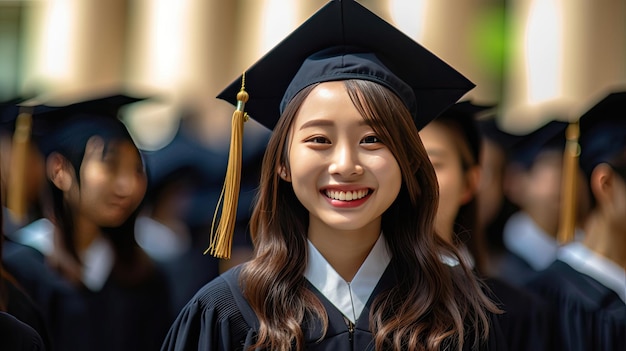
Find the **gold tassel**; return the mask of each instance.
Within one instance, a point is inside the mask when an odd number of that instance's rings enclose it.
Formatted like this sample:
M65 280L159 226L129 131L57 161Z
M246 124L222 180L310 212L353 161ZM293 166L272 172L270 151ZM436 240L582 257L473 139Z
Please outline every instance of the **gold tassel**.
M577 186L579 162L580 148L578 141L580 131L578 121L569 124L566 130L566 143L564 151L562 182L560 223L557 235L558 243L565 244L573 240L575 231L576 221Z
M25 181L29 143L30 139L32 124L32 117L31 113L26 111L27 107L22 107L17 119L14 133L12 141L11 162L11 166L9 180L9 187L7 193L7 206L15 220L20 223L25 219L27 210L26 197L26 186Z
M242 85L240 90L237 95L237 107L233 114L230 146L228 163L225 180L212 221L210 243L209 247L205 250L204 254L209 253L218 258L230 259L232 246L232 240L236 222L241 176L243 132L243 125L248 119L248 115L244 112L245 104L249 98L248 94L245 90L245 73L242 77ZM219 211L222 204L220 218L215 232L214 230L217 216Z

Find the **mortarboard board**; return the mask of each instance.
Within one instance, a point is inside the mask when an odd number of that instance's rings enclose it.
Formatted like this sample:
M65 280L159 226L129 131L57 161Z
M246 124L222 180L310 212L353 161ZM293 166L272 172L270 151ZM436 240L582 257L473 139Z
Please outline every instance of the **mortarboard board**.
M494 143L507 153L509 152L513 145L515 145L523 136L512 134L505 131L498 125L498 121L495 115L484 118L477 118L477 126L481 137Z
M228 258L230 254L230 242L233 230L239 187L240 156L236 156L241 146L241 130L245 113L272 131L285 107L298 92L309 85L322 82L353 79L360 79L375 82L389 88L402 100L411 114L418 129L420 129L475 86L470 81L439 58L391 25L353 0L334 0L324 6L246 71L241 81L236 80L223 90L217 97L238 106L233 118L229 164L226 176L223 209L216 233L212 235L209 251L215 256Z
M396 93L409 108L419 129L456 101L475 85L439 58L391 25L353 0L335 0L328 3L245 72L246 89L250 94L250 99L245 105L250 117L272 130L286 104L298 91L311 84L327 81L351 79L366 79L382 84ZM219 94L218 98L236 104L235 98L241 86L240 80L236 80Z
M525 135L523 135L514 143L511 146L510 152L511 160L520 164L527 168L530 168L539 154L544 151L551 150L563 151L566 142L565 133L568 123L561 121L553 120Z
M579 120L580 126L580 139L579 141L581 149L580 158L580 166L588 177L597 164L606 162L615 167L623 167L626 172L626 164L613 164L614 158L623 154L626 149L626 92L613 92L606 96L584 114Z
M93 135L105 133L121 133L126 136L128 131L119 118L120 109L127 105L147 99L143 97L139 97L118 93L81 101L63 106L58 106L33 113L34 123L32 133L35 140L43 153L47 155L62 144L71 147L71 143L82 138L88 138Z

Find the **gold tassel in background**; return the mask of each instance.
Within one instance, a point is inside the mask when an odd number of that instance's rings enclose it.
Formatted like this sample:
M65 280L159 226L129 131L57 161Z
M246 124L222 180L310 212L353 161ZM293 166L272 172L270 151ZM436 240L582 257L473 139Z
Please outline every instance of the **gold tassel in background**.
M211 230L210 245L204 253L209 253L218 258L230 259L232 246L232 240L235 228L240 187L242 162L243 124L249 118L244 111L245 105L249 97L245 89L245 73L242 77L242 86L237 95L237 107L233 114L230 146L228 163L225 180L213 218ZM222 204L220 218L215 231L214 230L217 216L220 211L220 206Z
M16 122L12 143L10 174L8 178L9 186L7 190L7 205L10 214L14 217L13 219L20 223L25 219L27 210L26 197L26 186L25 181L28 153L32 124L32 117L31 113L27 111L30 107L22 107Z
M566 143L564 151L563 165L561 201L561 209L559 225L559 230L557 234L557 239L561 244L565 244L573 240L576 226L577 192L577 188L580 148L578 140L580 134L578 121L570 123L566 130Z

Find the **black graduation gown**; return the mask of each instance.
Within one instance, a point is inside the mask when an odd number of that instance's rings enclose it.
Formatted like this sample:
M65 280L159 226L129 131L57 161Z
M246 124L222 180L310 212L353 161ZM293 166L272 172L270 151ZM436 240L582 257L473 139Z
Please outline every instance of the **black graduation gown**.
M33 328L19 320L10 314L0 311L0 350L21 351L42 351L46 350L43 342L40 336Z
M41 309L49 332L53 351L90 350L158 350L173 319L170 307L170 299L165 278L158 269L150 278L132 286L122 285L110 277L99 292L91 292L84 288L77 287L67 281L44 263L44 256L34 249L25 246L5 258L7 270L14 276Z
M485 278L484 282L490 290L488 294L504 313L497 316L501 328L509 350L529 351L554 350L554 343L553 314L546 301L536 294L521 288L516 287L497 278Z
M494 260L494 275L498 278L516 287L524 287L526 284L537 276L538 272L533 268L524 260L520 257L507 249L503 249Z
M561 261L557 260L528 284L529 288L543 296L556 310L556 321L557 349L570 351L597 350L624 350L624 348L613 348L613 345L623 344L623 340L626 333L624 317L626 316L626 306L616 293L589 276L580 273Z
M185 306L170 329L161 350L189 351L194 350L246 350L255 342L255 332L258 328L258 321L242 294L238 284L239 266L228 271L207 284ZM323 340L319 341L321 334L321 327L319 322L308 320L303 325L313 326L304 330L306 350L374 350L372 335L369 329L369 321L366 317L358 319L353 331L349 331L343 316L320 292L309 284L309 289L314 292L326 308L329 321L327 332ZM369 307L377 294L394 284L394 273L388 268L382 277L361 314L363 316L369 316ZM502 350L506 349L498 324L492 320L493 324L488 342L481 350ZM470 350L473 341L469 340L464 344L464 350Z
M6 312L35 330L41 338L46 349L50 349L51 347L48 331L41 312L31 299L19 288L10 281L4 280L2 283L6 292Z
M602 345L601 350L626 350L626 307L618 308L610 310L604 312L601 318L601 326L602 334L600 338Z

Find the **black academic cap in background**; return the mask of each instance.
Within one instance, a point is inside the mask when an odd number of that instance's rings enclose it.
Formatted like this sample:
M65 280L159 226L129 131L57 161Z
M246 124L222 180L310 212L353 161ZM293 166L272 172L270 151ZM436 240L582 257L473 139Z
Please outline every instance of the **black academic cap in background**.
M328 3L245 72L245 89L250 95L245 109L251 117L271 130L275 125L287 103L301 90L307 86L320 82L353 79L364 79L382 84L397 94L408 107L419 130L475 86L468 79L409 37L353 0L335 0ZM217 96L236 106L236 96L241 87L241 80L237 79Z
M477 119L477 124L479 132L482 138L491 141L500 147L504 152L508 154L512 146L518 142L523 136L512 134L505 131L500 127L496 115Z
M581 147L580 162L581 167L585 173L589 176L593 170L598 164L606 162L616 167L623 168L626 170L626 159L624 159L624 154L626 150L626 91L622 92L612 92L606 96L584 114L579 120L580 126L580 132L579 143ZM618 164L617 157L622 157L622 164Z
M144 97L132 96L120 93L116 93L73 103L65 106L58 106L33 113L33 140L37 142L43 153L47 155L61 145L71 146L71 142L96 135L109 136L119 135L124 137L129 136L126 127L118 117L121 108L127 105L148 99Z
M512 161L520 164L527 168L532 166L537 156L544 151L553 150L563 152L566 140L565 133L568 123L563 121L552 120L535 130L527 134L521 136L511 147L509 155Z
M481 135L479 131L477 119L478 115L494 108L494 105L481 105L475 104L470 101L462 101L453 105L442 113L435 121L440 121L446 123L452 123L456 124L466 140L469 146L471 154L476 162L479 162L481 146Z

